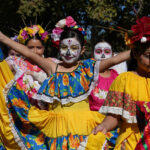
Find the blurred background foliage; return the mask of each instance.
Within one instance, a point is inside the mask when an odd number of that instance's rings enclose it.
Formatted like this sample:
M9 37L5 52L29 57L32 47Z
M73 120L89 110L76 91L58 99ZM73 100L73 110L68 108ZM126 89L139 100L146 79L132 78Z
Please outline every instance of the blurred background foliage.
M87 40L85 57L90 57L93 50L95 43L102 39L104 39L109 42L112 46L115 52L119 52L127 49L124 43L124 35L119 32L107 29L110 27L116 28L119 26L126 29L130 29L132 24L134 24L137 18L137 13L139 17L146 15L150 15L150 10L149 12L150 5L149 1L139 0L90 0L70 0L72 1L64 0L6 0L0 0L0 30L9 36L13 36L18 33L18 31L26 25L39 24L46 28L50 33L53 28L55 24L61 19L65 18L67 16L72 16L76 20L78 24L82 25L87 31L88 36ZM54 56L54 50L56 55L57 51L51 48L51 42L49 42L47 51L45 56Z

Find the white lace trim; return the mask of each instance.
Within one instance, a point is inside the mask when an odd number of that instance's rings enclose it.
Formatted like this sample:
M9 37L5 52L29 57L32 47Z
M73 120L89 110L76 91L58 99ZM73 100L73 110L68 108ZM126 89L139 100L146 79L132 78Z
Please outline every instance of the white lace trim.
M80 144L77 150L86 150L86 146L88 141L88 137L86 137L84 141L80 143Z
M66 104L71 102L76 103L81 101L85 99L86 99L96 85L97 79L98 81L99 71L100 61L96 61L94 69L94 75L93 80L90 86L88 91L84 94L77 97L73 97L69 96L66 98L61 99L56 96L51 97L43 94L42 95L38 94L37 94L32 98L35 98L37 100L41 100L48 103L52 103L56 100L60 102L62 104Z
M110 114L120 115L129 123L137 123L137 121L136 116L132 116L131 117L130 112L127 111L122 108L117 107L103 106L99 109L100 114L101 113L105 114L112 113Z
M103 145L101 150L105 150L105 147L107 143L107 141L106 139Z
M9 118L10 124L9 124L11 128L14 138L14 139L18 145L21 149L22 150L27 150L26 146L25 145L18 134L13 124L13 120L11 115L8 113L9 116ZM7 95L9 91L10 87L12 87L13 83L14 85L15 79L14 79L10 81L5 87L3 91L3 92L5 99L6 103L8 103L8 100ZM8 107L7 109L9 113Z

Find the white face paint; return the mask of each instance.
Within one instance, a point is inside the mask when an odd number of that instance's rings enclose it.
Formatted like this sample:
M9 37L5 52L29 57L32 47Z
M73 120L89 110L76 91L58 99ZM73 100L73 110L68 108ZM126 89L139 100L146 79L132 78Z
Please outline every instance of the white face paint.
M65 63L73 63L78 60L78 59L80 55L81 50L81 46L78 40L75 39L77 38L68 38L63 40L62 39L60 46L60 55L62 59Z
M100 42L96 44L94 50L94 57L96 60L100 60L107 59L112 57L112 50L110 45L106 42Z

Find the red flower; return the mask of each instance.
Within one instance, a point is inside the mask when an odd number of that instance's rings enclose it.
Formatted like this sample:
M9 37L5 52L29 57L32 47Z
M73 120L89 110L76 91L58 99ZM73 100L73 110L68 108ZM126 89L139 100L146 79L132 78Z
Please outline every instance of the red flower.
M52 40L53 46L58 49L59 49L59 42L61 41L57 40L57 41Z
M131 29L132 30L134 34L131 38L131 43L133 43L142 39L142 37L146 37L148 42L150 39L150 17L145 16L141 18L136 21L137 24L132 26Z

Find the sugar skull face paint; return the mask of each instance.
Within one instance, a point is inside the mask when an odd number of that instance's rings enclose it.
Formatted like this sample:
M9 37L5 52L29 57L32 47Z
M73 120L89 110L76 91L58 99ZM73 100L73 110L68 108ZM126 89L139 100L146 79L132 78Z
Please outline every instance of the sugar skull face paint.
M112 57L112 50L110 44L109 44L106 42L100 42L96 44L94 50L94 57L96 60L100 60L107 59Z
M62 40L62 41L60 45L60 55L62 59L65 63L72 63L78 60L78 59L80 55L81 50L81 46L77 39L75 38L69 38Z

